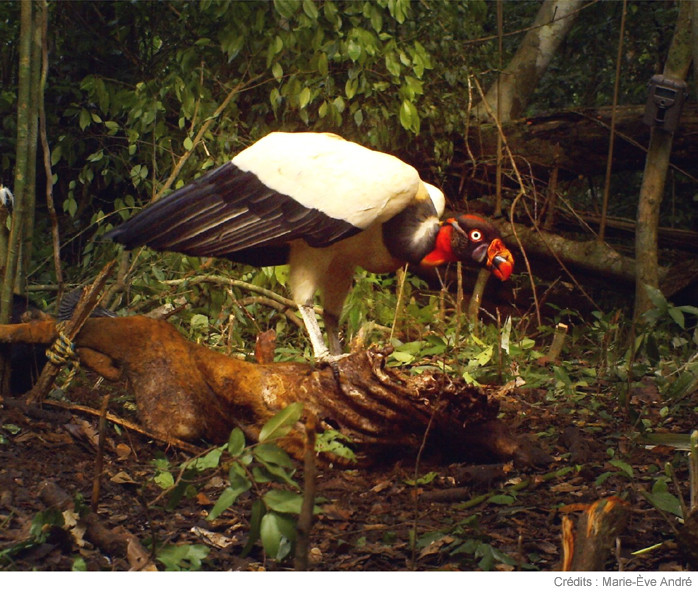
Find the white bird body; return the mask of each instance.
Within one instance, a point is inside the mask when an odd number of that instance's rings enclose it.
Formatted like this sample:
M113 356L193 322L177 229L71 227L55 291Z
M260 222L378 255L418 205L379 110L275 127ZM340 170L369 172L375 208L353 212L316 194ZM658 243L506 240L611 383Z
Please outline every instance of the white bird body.
M333 134L319 133L290 133L274 132L264 137L234 157L231 162L242 171L254 173L263 184L281 194L290 196L307 208L317 208L321 203L323 213L335 219L343 220L357 228L365 229L373 224L387 221L402 210L414 197L422 181L415 169L394 156L369 149Z
M478 263L491 267L503 280L510 274L513 260L493 228L482 219L468 215L440 223L446 202L441 190L422 181L416 170L396 157L366 148L333 134L273 132L241 152L229 162L163 198L106 235L130 248L140 245L193 255L221 257L261 266L290 263L289 287L308 329L316 359L330 359L341 352L336 326L357 265L373 273L391 273L406 262L434 265L471 257L473 249L478 248ZM322 295L330 351L324 343L312 306L317 291Z

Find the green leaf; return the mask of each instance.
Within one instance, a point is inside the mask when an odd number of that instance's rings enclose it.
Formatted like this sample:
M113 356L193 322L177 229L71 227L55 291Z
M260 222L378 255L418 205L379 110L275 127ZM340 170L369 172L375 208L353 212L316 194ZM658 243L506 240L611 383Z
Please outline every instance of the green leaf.
M299 4L296 0L274 0L273 3L276 10L283 18L287 19L291 19L295 14Z
M277 88L272 88L270 92L270 103L275 111L279 107L283 100L279 91Z
M262 518L260 528L260 535L265 551L267 555L277 560L281 560L287 556L291 551L291 544L295 539L295 526L293 521L272 511L265 514Z
M631 465L626 462L619 460L613 459L609 463L613 466L621 470L627 477L632 478L634 475L634 471Z
M250 489L252 484L246 477L238 474L232 474L231 485L223 491L207 517L207 521L213 521L223 512L233 505L236 499L242 494Z
M240 428L236 427L231 431L228 443L228 453L233 457L237 457L241 455L244 449L245 445L245 438L244 434Z
M97 162L101 161L104 157L103 150L100 150L88 155L87 160L90 162Z
M64 518L62 512L58 509L54 507L41 511L34 516L30 528L30 534L35 541L41 543L45 542L50 533L50 527L57 527L62 528L64 525Z
M674 321L681 329L685 329L685 319L684 314L680 307L669 307L668 312L669 315Z
M329 453L355 462L356 456L353 450L340 441L351 442L350 438L335 430L331 429L317 435L315 449L319 453Z
M318 111L318 116L321 118L327 117L326 116L328 112L328 105L327 101L323 101L323 103L319 106Z
M21 427L15 424L11 423L6 423L2 425L2 428L14 436L20 433L21 431Z
M250 524L247 542L241 553L243 557L248 555L252 549L254 545L260 538L261 524L263 518L266 512L266 508L261 499L257 499L252 503L250 518Z
M423 85L421 81L415 78L410 76L405 76L405 84L403 87L405 94L409 99L413 99L417 96L423 94Z
M385 55L385 62L386 68L392 75L396 77L400 76L401 71L402 67L399 62L395 58L394 53L390 52Z
M328 64L328 59L326 53L322 52L318 57L317 62L317 69L319 73L323 76L327 76L329 71Z
M174 478L171 472L166 471L156 474L153 480L161 489L165 490L170 488L174 486Z
M114 135L118 131L120 127L118 123L114 121L105 121L104 124L107 128L110 135Z
M360 44L354 39L350 39L347 44L347 53L350 59L354 62L358 60L362 52L362 48Z
M302 3L303 10L306 15L307 16L314 21L318 19L319 13L316 5L315 0L303 0L303 5Z
M481 350L474 360L478 366L484 366L489 363L492 358L494 351L493 346L489 344L485 349Z
M271 479L276 478L292 487L297 489L299 485L291 478L295 470L292 461L286 452L275 445L271 444L259 444L254 449L254 455L256 460L263 465L265 471L258 467L253 467L253 474L257 482L265 482Z
M159 550L156 557L165 567L168 571L197 570L201 569L201 561L206 558L210 551L207 546L201 544L185 545L166 545Z
M415 357L414 355L408 352L398 351L397 350L390 354L389 358L394 360L402 364L408 364L414 361Z
M183 466L187 469L193 469L199 471L201 471L218 467L220 462L220 458L224 447L217 447L202 457L198 457L184 462Z
M269 509L277 512L284 513L299 514L302 507L303 495L285 490L271 489L263 496L263 500Z
M282 410L269 420L265 424L260 432L259 439L260 442L268 441L285 436L300 418L303 408L303 404L299 402L295 402Z
M280 466L280 467L293 468L294 466L293 462L287 453L283 449L272 443L261 443L254 447L253 452L255 457L260 461Z
M646 439L649 443L670 446L682 451L690 451L690 434L686 433L681 434L679 433L651 433L646 435Z
M286 286L289 276L290 269L288 265L283 265L279 266L274 266L274 276L277 282L282 286Z
M280 63L276 62L272 65L272 74L277 82L280 82L283 76L283 68Z
M381 12L376 5L372 3L371 8L371 14L370 19L371 25L376 32L376 33L380 33L382 26L383 21Z
M90 114L87 110L81 109L79 117L79 124L80 128L84 131L92 122Z
M678 517L682 517L683 515L679 499L672 494L666 491L654 492L650 493L646 492L642 492L643 496L645 496L652 505L659 509L672 514Z
M207 331L209 327L209 321L208 317L202 314L196 314L192 316L190 322L190 326L193 331Z
M299 109L302 109L307 106L310 101L311 96L311 92L309 88L305 86L299 95L298 99L299 105Z
M77 203L74 198L70 197L63 201L63 208L64 212L68 213L71 218L74 217L77 211Z
M51 165L54 166L60 161L62 154L62 147L58 144L51 152Z
M183 142L183 147L184 145L185 150L190 151L193 149L193 142L191 138L190 137L186 137Z
M391 14L396 21L400 24L404 23L409 13L409 0L388 0L388 7Z
M415 134L419 132L420 124L419 118L416 107L409 100L405 99L400 107L399 116L401 125L406 129L415 133Z
M509 495L503 494L497 494L499 495L494 495L488 498L488 502L495 504L506 505L511 505L515 502L515 498Z
M332 102L338 113L342 113L344 110L346 105L344 100L342 96L338 96Z
M419 485L425 485L430 483L440 474L432 471L416 479L408 479L404 480L405 483L412 486Z

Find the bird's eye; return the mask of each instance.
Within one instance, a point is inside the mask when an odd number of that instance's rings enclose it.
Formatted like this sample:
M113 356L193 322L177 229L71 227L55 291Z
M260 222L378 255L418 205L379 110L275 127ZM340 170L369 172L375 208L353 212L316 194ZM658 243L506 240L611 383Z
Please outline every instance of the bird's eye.
M482 235L481 231L477 230L474 230L470 232L470 239L475 242L481 241L482 239Z

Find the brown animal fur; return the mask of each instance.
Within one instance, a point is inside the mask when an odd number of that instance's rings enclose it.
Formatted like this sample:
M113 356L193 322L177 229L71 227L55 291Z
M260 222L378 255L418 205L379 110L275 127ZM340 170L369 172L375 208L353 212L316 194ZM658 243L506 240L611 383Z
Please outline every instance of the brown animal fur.
M256 439L265 422L291 402L302 401L306 413L313 413L324 428L335 428L350 438L361 463L370 463L390 455L414 454L419 448L429 425L430 441L453 457L471 457L474 452L515 459L529 464L539 459L533 451L510 434L495 418L498 407L480 390L442 374L425 374L414 377L403 376L384 366L385 353L370 351L357 352L339 361L342 389L338 388L330 369L298 363L278 363L258 364L231 358L188 341L170 323L139 316L88 319L74 342L83 365L110 380L127 378L135 395L141 420L147 428L162 435L191 441L203 438L212 442L224 442L233 427L239 426L250 439ZM51 343L58 335L53 321L38 321L34 323L0 326L0 341L42 343ZM290 434L285 444L291 453L302 455L302 429L299 425L300 432Z

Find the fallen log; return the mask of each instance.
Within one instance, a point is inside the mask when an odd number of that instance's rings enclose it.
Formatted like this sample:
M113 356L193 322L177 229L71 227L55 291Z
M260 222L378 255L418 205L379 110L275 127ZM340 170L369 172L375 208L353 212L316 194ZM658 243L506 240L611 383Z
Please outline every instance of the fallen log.
M141 316L118 318L89 318L75 339L75 346L82 365L110 380L127 379L135 396L140 420L149 430L164 437L192 441L203 439L216 443L225 442L232 428L240 427L249 439L256 440L264 423L286 406L297 401L304 403L304 415L314 414L322 430L335 429L350 439L360 465L416 454L421 446L428 426L429 445L452 459L513 459L524 465L544 463L548 457L526 440L513 435L505 425L497 420L498 404L482 390L441 373L426 373L416 376L403 375L385 366L386 352L372 350L355 352L339 361L340 389L331 370L300 363L252 363L229 357L188 341L170 323ZM58 335L55 323L50 320L14 325L0 325L0 342L51 343ZM303 426L299 423L298 430L290 433L283 444L291 454L301 458L303 453Z
M572 177L602 174L606 167L612 112L614 108L607 106L594 109L582 109L542 114L505 123L502 127L508 146L515 157L523 157L534 169L548 171L558 167L562 177ZM649 143L650 127L643 123L644 105L617 106L615 129L617 134L613 158L613 171L642 170L646 157L646 148ZM477 168L488 168L494 170L496 162L498 130L495 124L486 124L478 127L467 139L467 145L455 144L454 166L461 171L475 160ZM672 165L692 175L697 175L695 154L698 125L698 106L694 104L684 106L679 129L675 135L672 150Z

